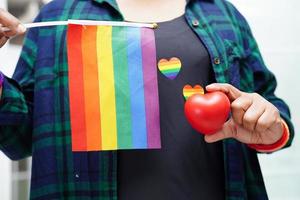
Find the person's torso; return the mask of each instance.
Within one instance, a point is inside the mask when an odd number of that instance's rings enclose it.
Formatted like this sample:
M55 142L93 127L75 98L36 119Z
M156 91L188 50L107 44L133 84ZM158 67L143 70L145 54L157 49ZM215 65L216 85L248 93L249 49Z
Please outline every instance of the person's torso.
M117 195L117 153L112 151L100 152L91 152L73 153L71 147L70 114L69 105L67 47L66 42L66 33L67 27L59 26L55 27L46 27L32 30L34 37L24 42L34 56L34 73L35 83L34 87L35 93L34 97L33 124L32 178L31 187L31 198L34 199L51 197L56 198L69 197L91 199L115 199ZM227 10L223 6L224 2L219 0L215 2L209 1L191 1L187 7L185 16L189 25L203 43L209 54L209 61L212 66L214 77L217 82L230 82L235 85L239 85L241 74L247 74L248 79L244 80L242 86L245 91L253 88L251 81L253 75L246 70L240 67L243 51L238 30L240 25L233 21ZM37 20L42 21L77 19L122 21L122 16L118 13L116 4L112 1L90 0L84 1L54 0L43 9ZM231 176L227 170L232 166L226 165L225 176L233 178L236 183L242 183L244 179L239 176ZM230 153L232 159L238 152L234 151ZM237 162L235 169L243 164ZM235 192L227 194L235 197ZM227 177L226 186L227 188L229 179Z

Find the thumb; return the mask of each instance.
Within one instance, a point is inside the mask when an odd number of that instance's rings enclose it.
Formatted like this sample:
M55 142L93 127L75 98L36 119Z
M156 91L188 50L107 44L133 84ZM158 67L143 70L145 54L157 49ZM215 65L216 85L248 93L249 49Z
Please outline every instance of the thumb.
M231 85L226 83L214 83L207 86L206 85L206 89L208 92L212 92L219 91L225 93L227 95L231 102L240 97L243 93L243 92Z
M236 136L237 132L236 124L232 118L231 118L223 125L222 129L213 134L207 135L206 134L204 138L207 143L211 143L223 140L224 139L230 138L234 138Z

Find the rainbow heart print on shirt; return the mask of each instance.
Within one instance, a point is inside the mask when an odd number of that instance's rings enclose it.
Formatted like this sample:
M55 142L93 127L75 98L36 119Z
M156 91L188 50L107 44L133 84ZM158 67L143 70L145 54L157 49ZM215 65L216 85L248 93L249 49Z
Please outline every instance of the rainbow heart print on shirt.
M186 101L189 97L190 97L194 95L195 94L199 94L204 95L205 91L204 93L204 89L203 87L199 85L195 85L194 87L188 84L184 86L183 91L183 95Z
M68 27L67 36L69 75L69 85L70 117L72 140L72 151L94 151L124 149L155 149L161 147L160 134L157 70L156 65L156 52L154 32L151 28L120 26L110 26L106 25L92 26L70 24Z
M165 75L168 78L172 80L176 78L181 68L181 64L182 66L180 59L176 57L172 57L170 60L166 59L160 59L160 61L158 63L158 67L161 73Z

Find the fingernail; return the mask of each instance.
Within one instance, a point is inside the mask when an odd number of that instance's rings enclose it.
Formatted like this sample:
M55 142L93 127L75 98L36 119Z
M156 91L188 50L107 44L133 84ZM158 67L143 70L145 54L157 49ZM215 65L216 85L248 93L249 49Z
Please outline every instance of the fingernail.
M214 88L216 87L212 85L208 85L207 87L206 85L206 90L209 90Z
M19 24L17 28L17 31L20 33L25 33L26 31L26 27L24 26L25 25Z
M205 142L210 143L212 143L212 141L210 137L206 135L205 134L204 140L205 138Z

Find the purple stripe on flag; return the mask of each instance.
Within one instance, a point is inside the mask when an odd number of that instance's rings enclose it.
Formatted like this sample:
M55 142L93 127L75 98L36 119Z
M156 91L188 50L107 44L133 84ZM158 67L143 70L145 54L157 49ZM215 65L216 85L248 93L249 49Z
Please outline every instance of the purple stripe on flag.
M148 28L141 28L141 36L143 64L144 91L145 95L146 114L147 136L148 148L161 148L160 127L159 104L158 89L157 70L156 63L157 65L156 55L156 51L154 31Z

